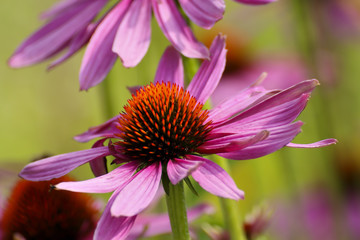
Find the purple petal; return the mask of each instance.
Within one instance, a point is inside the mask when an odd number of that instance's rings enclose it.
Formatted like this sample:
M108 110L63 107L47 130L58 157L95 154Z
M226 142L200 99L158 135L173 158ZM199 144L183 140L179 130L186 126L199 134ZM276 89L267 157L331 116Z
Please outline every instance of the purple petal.
M330 145L335 144L338 142L336 139L325 139L317 142L306 144L300 144L290 143L286 145L287 147L302 148L315 148L322 147Z
M205 162L193 172L192 176L200 185L203 188L207 191L213 194L221 197L228 198L236 200L243 199L244 197L244 193L242 190L238 189L235 183L232 178L228 175L226 171L216 164L211 161L204 158L199 157L195 156L191 156L192 159L197 160Z
M77 167L92 160L109 155L109 151L108 147L99 147L96 148L85 150L69 153L54 156L33 162L24 167L24 169L20 172L20 176L28 180L35 181L42 181L60 177L66 174Z
M77 0L64 0L54 4L51 8L42 13L40 16L41 19L46 19L53 18L70 8L72 8L78 4L80 2Z
M262 5L267 4L272 2L276 2L278 0L233 0L233 1L245 4L254 5Z
M59 189L77 192L96 193L102 193L111 192L115 190L123 187L130 181L139 164L130 162L119 167L104 175L94 178L88 180L71 182L62 182L54 186Z
M232 123L229 124L222 122L223 126L218 126L211 132L216 133L225 132L244 133L242 134L257 132L262 130L276 127L280 127L284 125L288 124L294 121L305 107L307 102L309 98L309 94L305 94L298 98L280 105L267 109L261 112L257 112L253 115L247 115L244 119L242 114L248 112L246 111L235 117L237 121L236 122L231 120L227 122L232 122Z
M212 141L209 141L198 149L199 153L206 154L222 153L229 152L238 151L252 145L264 140L270 135L269 131L264 130L254 135L256 136L246 137L245 136L245 139L243 134L235 134L230 136L226 136Z
M80 90L86 90L100 83L106 76L112 67L116 60L117 56L116 54L112 52L112 47L113 43L116 33L117 29L130 5L131 0L124 0L119 3L110 11L99 25L95 32L91 38L84 55L81 66L80 71Z
M65 54L56 60L51 63L48 67L48 71L49 70L62 63L68 59L72 56L87 43L94 32L97 26L97 24L90 23L88 26L75 36L69 44L69 48Z
M278 127L266 129L271 133L268 138L255 144L238 151L217 154L223 157L236 160L241 160L252 159L264 156L276 151L283 147L292 141L297 134L301 131L302 122L299 121L294 123Z
M131 182L124 187L119 193L115 200L111 208L111 212L113 216L133 216L137 214L146 208L150 203L154 197L159 187L162 172L162 168L160 163L154 163L138 172Z
M93 127L89 128L89 130L85 132L74 137L75 140L79 142L86 142L91 140L95 138L102 137L110 138L114 137L114 133L120 133L120 131L116 127L118 116L115 116L104 123L100 125Z
M106 1L102 0L103 1L83 1L75 6L60 14L55 18L32 35L21 44L9 60L9 65L12 67L22 67L34 64L46 59L59 51L60 48L81 30L86 28L90 21L94 18L104 5Z
M118 54L122 61L124 67L134 67L139 63L146 53L148 49L150 43L151 31L151 2L148 0L133 0L130 6L122 20L117 31L113 45L112 51Z
M243 112L225 123L227 124L239 121L239 119L243 119L253 115L259 114L260 115L264 113L264 111L273 111L270 109L277 107L281 108L279 106L300 98L306 98L311 92L319 83L317 80L308 80L300 83L278 93L271 97L252 107ZM299 101L303 101L303 99Z
M204 103L213 92L218 84L220 80L225 67L226 55L227 50L225 48L225 37L218 35L214 40L210 48L210 60L204 60L187 89L191 94L193 96L200 102Z
M172 47L171 46L167 48L163 54L158 66L154 81L154 83L169 82L176 84L181 87L184 87L184 70L182 61L181 56L178 51Z
M116 191L111 197L97 225L94 235L94 240L114 239L119 240L125 240L127 237L132 227L137 216L127 217L122 216L120 217L116 217L112 216L111 211L111 207L117 195Z
M90 161L89 163L92 173L93 171L94 176L100 176L106 174L108 171L107 166L107 162L106 157L99 157L101 158L97 158ZM102 139L97 141L93 144L92 148L100 147L104 146L104 141L105 143L106 139Z
M201 43L197 41L189 26L188 26L178 10L176 5L173 0L152 0L153 10L158 23L163 32L166 37L172 44L175 48L185 56L191 58L201 58L205 59L209 57L209 53L206 47Z
M210 29L216 22L223 18L225 8L225 4L224 0L179 0L180 3L184 11L191 20L192 21L201 27L206 29Z
M141 237L149 237L167 233L171 233L171 227L169 217L167 213L163 214L151 215L139 215L136 220L134 226L131 230L127 240L133 240L137 239ZM207 204L201 204L196 206L189 209L187 213L188 222L192 222L197 218L204 214L210 214L214 212L214 208Z
M173 160L168 161L167 170L168 176L172 184L175 185L180 181L189 175L203 163L202 161L198 161L185 159L179 159L177 158Z
M251 87L243 91L219 105L214 108L210 111L209 118L214 122L219 122L227 119L239 113L249 107L260 101L270 97L273 93L264 89L264 88L256 86L257 87Z

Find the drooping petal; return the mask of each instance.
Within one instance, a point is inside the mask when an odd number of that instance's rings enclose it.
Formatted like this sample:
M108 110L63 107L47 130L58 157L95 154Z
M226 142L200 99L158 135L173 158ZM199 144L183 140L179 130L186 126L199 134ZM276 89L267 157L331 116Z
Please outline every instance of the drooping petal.
M77 167L92 160L109 155L109 151L108 147L100 147L96 148L85 150L69 153L54 156L33 162L24 167L24 169L20 172L20 176L25 179L35 181L40 181L49 180L53 178L61 177Z
M94 240L102 240L106 239L113 240L125 240L127 237L132 227L137 216L127 217L122 216L120 217L116 217L112 216L111 211L111 207L117 195L116 191L111 197L105 208L105 209L97 225L94 235Z
M227 50L225 48L225 37L218 35L214 40L210 48L210 60L204 60L187 89L191 94L192 96L196 98L199 102L204 103L213 92L218 84L220 80L225 67L226 55Z
M133 228L131 230L127 240L133 240L137 239L141 237L149 237L167 233L171 233L171 227L169 217L167 213L163 214L151 215L138 215ZM196 206L189 209L187 213L188 222L192 222L197 218L204 214L211 214L214 212L214 208L207 204L200 204Z
M159 187L162 172L162 168L160 163L154 163L138 172L131 182L124 187L119 193L111 207L111 212L113 216L133 216L137 214L146 208L150 203L154 197Z
M113 52L117 53L121 59L124 67L134 67L139 63L146 53L148 49L150 43L151 33L151 28L150 24L151 20L151 2L148 0L133 0L130 6L122 20L117 31L114 42L112 48Z
M224 0L179 0L180 3L184 11L187 15L193 22L201 27L206 29L210 29L213 25L223 17L224 12L225 8L225 4Z
M106 76L112 67L116 60L117 56L116 54L112 52L112 47L116 32L120 23L122 20L124 15L130 6L131 0L124 0L119 3L110 11L99 25L94 34L93 34L87 47L81 65L79 77L80 81L80 90L86 90L100 83Z
M254 5L262 5L267 4L272 2L276 2L278 0L233 0L233 1L245 4Z
M226 153L219 153L220 156L231 159L236 160L241 160L252 159L264 156L276 151L283 147L292 141L297 134L301 131L302 122L299 121L291 124L286 124L286 125L273 128L266 129L271 133L268 138L255 144L245 148L239 151L235 151Z
M86 28L90 21L94 18L104 5L106 1L102 0L100 1L83 1L64 11L40 29L33 34L21 44L9 60L9 65L12 67L22 67L37 63L46 59L59 51L60 48L81 30Z
M215 141L211 141L207 142L207 144L202 146L198 148L199 153L206 154L224 153L227 152L240 151L240 150L257 143L264 140L269 136L270 132L266 130L263 130L253 136L248 137L241 134L235 134L235 136L226 136L222 138L216 139Z
M152 3L154 14L159 25L167 39L171 42L174 47L185 56L191 58L201 58L205 59L209 57L209 53L206 47L201 43L197 41L189 26L188 26L178 10L173 0L152 0Z
M274 94L274 91L268 91L261 87L255 86L257 87L251 87L230 98L224 102L218 105L214 108L210 110L209 117L213 122L219 122L230 118L236 114L238 114L256 103L267 98L268 98Z
M84 29L74 37L69 44L69 48L65 54L51 63L48 67L47 69L49 70L62 63L68 59L72 56L81 48L87 43L94 32L97 26L97 24L91 23Z
M219 166L211 161L201 157L195 156L191 156L192 159L197 160L205 162L200 166L191 174L194 179L199 183L202 188L211 193L218 196L238 200L244 198L244 193L242 190L238 189L233 179L229 176L227 172Z
M317 80L307 80L295 85L276 94L269 98L250 108L233 118L225 123L228 124L233 123L239 121L239 119L243 119L253 115L259 114L263 114L263 112L269 110L287 103L297 99L302 98L300 97L306 98L311 92L319 83Z
M89 163L91 170L96 177L99 176L106 174L108 172L107 165L107 161L106 157L100 157L90 161ZM104 146L104 141L105 143L106 139L102 139L97 141L93 144L92 148L100 147Z
M189 175L204 162L200 161L192 160L185 159L182 159L174 158L176 159L171 159L168 163L167 167L167 171L169 179L173 185L175 185L180 181Z
M66 11L66 9L73 8L73 7L80 2L77 0L62 0L62 1L55 3L52 7L48 9L40 15L41 20L42 19L46 19L53 18L58 15L62 13L60 12Z
M178 51L171 46L165 50L165 51L162 56L158 66L154 81L154 84L158 82L160 83L163 82L169 82L175 84L176 84L181 87L184 87L184 70L182 61L181 56Z
M87 180L82 181L66 182L62 182L54 186L59 189L77 192L94 193L102 193L111 192L117 189L121 189L123 187L130 181L139 164L130 162L119 167L104 175L94 178Z
M309 94L303 94L302 96L291 101L282 104L277 106L276 105L271 108L265 109L261 112L257 112L252 115L246 115L247 110L235 117L237 121L230 120L231 123L227 124L222 123L224 125L218 126L214 129L213 133L227 132L244 133L242 134L252 133L255 131L259 131L263 129L268 129L276 127L280 127L290 123L294 121L305 107L309 99ZM243 114L247 117L242 118Z
M287 147L300 148L317 148L326 146L330 145L335 144L338 142L336 139L332 139L333 138L329 139L325 139L317 142L306 144L300 144L290 143L286 145Z
M116 128L117 120L118 116L115 116L104 123L94 127L89 128L89 130L85 132L74 137L75 140L79 142L86 142L99 137L104 137L109 138L114 137L114 133L118 133L121 131Z

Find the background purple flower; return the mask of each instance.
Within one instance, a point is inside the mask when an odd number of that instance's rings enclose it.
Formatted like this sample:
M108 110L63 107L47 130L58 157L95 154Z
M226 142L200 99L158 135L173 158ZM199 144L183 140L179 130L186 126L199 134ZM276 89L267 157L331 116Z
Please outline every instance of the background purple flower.
M104 13L101 12L107 4L108 0L63 0L41 15L46 19L47 23L28 38L18 47L9 60L9 66L14 67L25 67L45 60L65 51L61 57L51 63L49 68L56 66L70 57L89 41L89 44L84 55L80 71L80 90L86 90L100 83L108 73L119 55L124 67L134 67L141 61L148 49L151 37L151 21L152 11L164 34L174 47L185 56L191 58L209 58L209 53L206 47L197 40L179 10L175 0L123 0L117 3ZM224 0L197 0L193 1L181 0L178 2L189 19L201 27L207 29L211 28L215 23L223 17L225 6ZM259 1L246 1L250 3L259 3ZM265 3L270 1L260 1Z

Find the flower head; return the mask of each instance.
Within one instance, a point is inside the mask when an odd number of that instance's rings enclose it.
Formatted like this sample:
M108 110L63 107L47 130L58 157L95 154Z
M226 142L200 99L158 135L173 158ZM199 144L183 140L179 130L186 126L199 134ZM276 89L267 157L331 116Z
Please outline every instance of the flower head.
M68 177L62 177L49 181L33 182L25 180L21 180L17 182L9 198L1 215L1 222L0 227L2 235L2 239L14 239L14 236L21 236L25 239L90 239L96 226L98 211L92 198L86 194L51 190L50 185L54 185L60 182L72 180Z
M244 194L236 185L230 176L219 166L202 156L209 154L217 154L224 157L237 160L250 159L266 155L287 145L293 147L318 147L336 143L333 138L310 144L291 144L292 139L301 131L302 122L293 122L304 108L311 92L319 83L315 80L305 81L283 91L269 91L257 86L252 86L225 102L210 110L203 110L203 106L218 84L225 66L225 38L218 35L210 48L211 60L205 60L187 88L184 87L181 57L175 49L170 47L165 51L156 74L154 84L140 88L133 95L121 114L77 137L78 141L86 141L98 137L103 137L90 149L51 157L27 165L20 174L24 178L37 181L58 177L85 163L89 162L98 177L78 182L66 182L55 185L57 189L64 189L72 191L100 193L114 191L99 222L94 238L100 239L126 236L136 217L153 199L158 188L163 173L167 175L173 185L190 175L202 187L209 192L219 196L238 200L243 198ZM104 157L111 155L116 158L112 161L121 165L105 175ZM119 226L109 231L108 225ZM105 139L111 139L107 145L103 146Z
M208 49L197 40L180 12L175 0L123 0L111 6L108 0L63 0L41 16L49 21L34 33L19 46L9 60L9 66L14 67L25 67L48 59L67 49L64 55L50 64L49 69L68 59L82 47L89 43L82 61L80 72L80 90L86 90L100 83L111 69L116 60L118 55L125 67L134 67L141 61L148 49L151 37L151 17L153 12L156 19L166 38L171 42L173 46L185 56L191 58L201 58L205 59L209 57ZM212 27L223 15L225 7L224 0L198 0L192 1L180 0L179 4L189 18L199 26L207 29ZM245 3L261 3L272 2L268 0L254 1L249 0ZM103 14L105 6L111 7L108 11Z

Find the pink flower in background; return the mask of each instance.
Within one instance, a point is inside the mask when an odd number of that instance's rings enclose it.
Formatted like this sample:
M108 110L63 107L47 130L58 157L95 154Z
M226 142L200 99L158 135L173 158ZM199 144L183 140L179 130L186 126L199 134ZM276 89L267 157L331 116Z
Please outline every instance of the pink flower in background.
M311 92L319 83L315 80L304 81L283 91L271 91L258 86L253 86L234 96L222 104L210 110L204 110L203 106L218 84L225 66L225 39L217 36L210 48L211 59L204 61L186 90L184 88L183 67L180 54L172 46L166 50L160 62L153 84L139 88L124 108L122 113L99 126L93 128L75 138L80 141L87 141L96 137L103 137L94 144L94 148L60 155L44 159L27 165L19 174L26 179L36 181L45 180L64 175L79 166L89 162L97 178L76 182L57 183L56 188L79 192L101 193L113 192L95 231L95 239L125 238L139 213L149 205L159 187L161 178L164 172L173 185L190 175L202 188L217 196L239 200L244 197L243 191L239 190L230 176L219 165L201 156L209 154L217 154L224 157L236 160L252 159L269 154L285 146L296 147L320 147L335 143L333 138L310 144L294 144L289 142L301 131L302 121L293 122L305 107ZM117 168L106 174L105 156L114 156L113 163L120 164ZM107 146L103 146L105 139L111 139Z
M148 49L151 37L151 25L152 11L164 34L174 47L185 56L191 58L201 58L205 59L209 57L208 49L197 40L179 10L175 0L123 0L117 3L104 13L102 11L109 1L105 0L63 0L42 15L48 22L28 38L18 47L9 60L9 66L17 68L32 65L48 59L64 51L62 56L50 64L49 68L56 66L69 58L82 47L89 42L88 46L82 61L79 78L81 90L86 90L100 83L108 73L119 55L124 67L134 67L141 61ZM219 20L223 17L225 6L224 0L198 0L192 1L180 0L179 4L190 20L203 28L209 29ZM250 3L259 1L246 1Z

